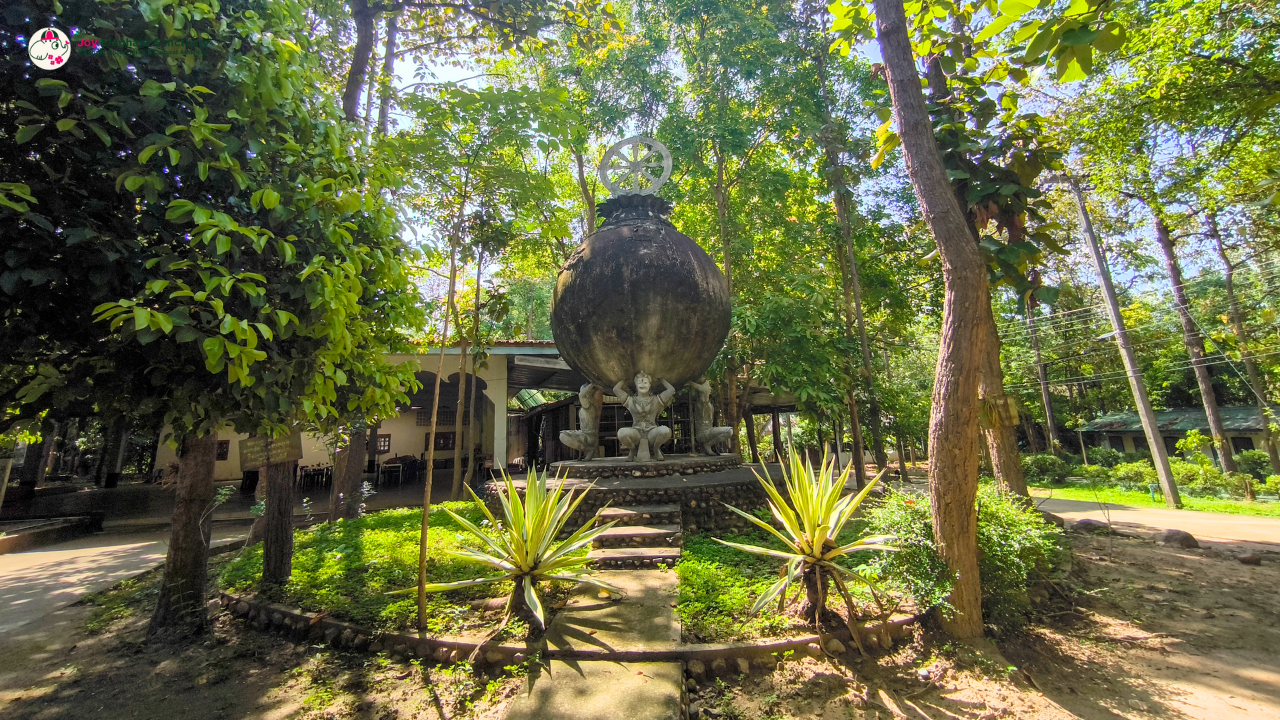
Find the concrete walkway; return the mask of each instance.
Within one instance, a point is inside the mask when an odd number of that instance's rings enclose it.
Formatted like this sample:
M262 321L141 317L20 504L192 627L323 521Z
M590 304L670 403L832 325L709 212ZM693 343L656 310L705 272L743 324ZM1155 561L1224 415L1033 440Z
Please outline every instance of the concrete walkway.
M1199 540L1242 548L1280 552L1280 518L1143 507L1049 498L1034 498L1038 509L1053 513L1071 521L1087 518L1110 523L1118 530L1144 536L1151 535L1166 529L1177 529L1190 533Z
M167 552L168 532L150 532L137 534L101 533L33 551L0 555L0 634L43 618L89 594L105 589L122 580L150 569L163 562ZM214 527L213 545L218 546L243 538L249 529L245 526Z
M616 662L554 660L531 672L524 688L509 710L507 720L679 720L683 714L683 671L681 662L620 663ZM599 572L596 577L624 591L622 600L602 598L598 589L582 585L551 623L546 638L549 647L557 649L586 649L639 650L671 647L680 643L680 625L673 608L678 581L674 571L646 570L608 570Z

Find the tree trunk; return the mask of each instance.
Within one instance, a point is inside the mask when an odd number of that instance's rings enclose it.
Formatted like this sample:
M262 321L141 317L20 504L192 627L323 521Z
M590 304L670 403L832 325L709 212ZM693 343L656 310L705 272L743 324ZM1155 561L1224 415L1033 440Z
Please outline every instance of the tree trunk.
M1216 213L1210 213L1207 218L1208 235L1214 239L1224 269L1225 289L1229 304L1229 317L1238 345L1250 387L1262 413L1264 429L1264 444L1269 457L1272 473L1280 476L1280 453L1277 448L1277 444L1270 427L1270 408L1266 398L1266 389L1249 345L1249 339L1244 327L1243 318L1234 288L1234 266L1227 253L1220 230Z
M1041 357L1040 346L1035 324L1035 304L1033 299L1028 299L1027 304L1027 313L1026 318L1036 363L1037 375L1042 402L1046 415L1045 426L1049 451L1056 456L1060 453L1061 445L1057 432L1053 412L1053 406L1048 384L1046 367Z
M377 12L369 8L367 0L351 0L350 4L353 22L356 30L356 41L352 54L352 59L342 96L342 105L345 119L355 123L359 118L359 106L360 94L369 66L374 43L374 27Z
M1192 363L1206 413L1213 442L1218 452L1221 468L1227 472L1236 472L1237 468L1216 400L1216 395L1204 356L1204 340L1191 313L1182 274L1168 226L1150 203L1146 203L1152 212L1157 240L1165 257L1167 271L1173 290L1176 307L1182 325L1184 342ZM1247 494L1252 498L1253 492L1250 486Z
M45 473L53 443L53 438L57 431L58 423L47 415L41 422L40 435L40 441L27 446L24 462L18 483L20 487L35 488L44 479Z
M799 611L802 619L816 628L820 626L825 632L829 632L837 626L842 624L840 616L826 606L826 601L830 592L830 580L820 568L810 565L803 571L802 580L806 592Z
M587 237L595 232L597 219L594 194L586 179L584 155L576 148L572 149L577 172L577 180L583 203L584 223Z
M460 359L459 364L458 397L455 412L455 438L453 460L452 482L450 499L456 501L461 499L463 479L462 461L466 440L465 430L463 426L466 408L467 371L466 364L468 352L468 340L462 329L461 317L458 317Z
M733 296L731 248L731 238L729 226L728 188L725 176L726 161L718 145L714 145L713 149L715 160L716 179L712 189L717 211L718 231L723 253L723 267L730 298ZM732 452L741 455L738 425L741 418L738 395L737 370L732 352L729 352L726 364L726 399L724 412L726 423L732 430L730 441ZM733 342L731 336L729 343Z
M1035 454L1040 452L1036 436L1034 427L1030 421L1029 413L1020 413L1021 422L1028 441L1028 446L1031 453Z
M828 47L820 45L812 55L818 72L824 125L818 137L825 158L828 186L833 194L833 203L842 240L841 266L847 336L852 339L855 325L860 342L862 366L866 381L868 420L873 442L873 456L879 469L883 469L888 461L884 449L882 419L876 391L863 307L858 266L852 243L852 210L845 165L841 160L841 152L847 144L847 137L839 130L831 109L827 68ZM861 466L863 448L859 429L853 450ZM861 479L865 481L865 470Z
M1000 360L1000 345L998 331L988 297L984 321L987 338L986 348L983 354L980 387L980 397L986 412L986 425L984 433L995 479L1008 491L1023 496L1029 495L1021 466L1021 457L1016 440L1017 407L1005 393L1003 386L1004 378Z
M748 412L744 414L745 426L748 442L751 459L753 463L760 463L760 459L755 429L754 419L748 408Z
M284 463L273 463L263 469L266 488L266 498L264 518L262 588L267 589L283 587L290 580L294 538L293 525L294 484L297 462L292 461Z
M469 404L469 415L470 421L467 433L470 445L467 449L469 460L463 484L468 486L474 476L479 459L476 449L479 445L476 399L478 392L478 372L473 358L472 365L472 386ZM483 254L478 254L477 261L475 296L472 335L472 343L477 352L480 348L481 275L483 263Z
M377 131L380 136L385 136L388 129L392 95L394 91L394 71L398 33L398 25L399 13L395 13L386 19L386 36L382 74L386 84L381 88L377 126Z
M937 548L955 577L950 600L952 611L942 618L943 629L955 637L979 637L983 631L976 530L976 498L978 483L978 389L984 340L983 304L989 302L985 264L968 230L964 213L954 196L933 135L932 122L925 105L901 0L875 0L878 38L908 172L939 251L945 286L943 325L933 393L929 441L931 452L929 471L931 511Z
M774 460L779 463L783 462L782 447L780 416L778 411L775 406L771 414L772 434L772 438L774 453Z
M427 624L426 573L428 554L428 536L433 477L441 379L444 368L444 350L448 343L450 315L454 307L457 272L457 241L451 241L451 247L447 299L443 318L439 361L434 382L430 428L427 438L427 450L423 507L421 522L417 596L418 625L420 629L426 629Z
M181 452L169 545L156 607L148 627L148 637L152 639L193 635L202 632L208 624L205 597L212 511L215 492L214 481L217 435L213 433L201 437L185 439Z
M333 522L342 519L353 519L359 516L361 500L360 491L367 461L367 431L363 429L350 431L346 447L336 451L331 489L329 521Z
M372 110L376 87L378 83L378 77L376 72L371 74L365 85L365 93L363 117L364 135L367 144L372 135L373 123ZM378 59L377 46L380 35L375 16L375 21L373 29L373 47L370 58L370 67L376 67Z
M864 445L857 403L851 391L847 397L847 405L849 409L850 427L853 448L852 452L854 465L855 485L858 490L864 488L867 482L864 451Z

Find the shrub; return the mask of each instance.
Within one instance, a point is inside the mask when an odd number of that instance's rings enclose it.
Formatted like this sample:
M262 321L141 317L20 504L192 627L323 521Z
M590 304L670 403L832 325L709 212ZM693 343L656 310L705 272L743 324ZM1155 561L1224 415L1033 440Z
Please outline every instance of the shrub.
M1111 471L1112 481L1118 486L1126 489L1139 488L1145 490L1148 485L1158 483L1158 477L1152 463L1145 461L1128 462L1117 464Z
M1236 463L1240 472L1247 474L1260 481L1265 479L1270 468L1270 459L1266 452L1259 450L1246 450L1235 456Z
M1014 629L1024 624L1031 609L1027 588L1046 579L1063 549L1059 530L1042 519L1038 512L1023 505L1016 496L1002 493L992 485L978 489L978 538L984 621L1000 630ZM868 512L869 532L894 532L899 552L876 556L872 561L880 576L894 579L911 595L918 609L923 610L942 605L951 585L950 575L934 543L928 504L922 497L903 493L892 493Z
M1120 451L1105 447L1088 448L1088 457L1091 464L1097 465L1106 468L1112 468L1124 461L1124 453Z
M1276 495L1280 498L1280 475L1270 475L1262 485L1264 491Z
M1189 495L1203 497L1242 496L1244 488L1240 482L1228 479L1221 471L1216 468L1208 458L1202 454L1195 454L1191 461L1170 457L1170 465L1176 484Z
M1025 478L1030 482L1048 482L1059 483L1064 482L1069 473L1070 468L1066 462L1059 457L1046 453L1025 455L1020 459Z
M1104 466L1091 464L1078 466L1071 469L1071 475L1083 478L1089 484L1094 485L1109 486L1113 484L1112 473L1110 469Z

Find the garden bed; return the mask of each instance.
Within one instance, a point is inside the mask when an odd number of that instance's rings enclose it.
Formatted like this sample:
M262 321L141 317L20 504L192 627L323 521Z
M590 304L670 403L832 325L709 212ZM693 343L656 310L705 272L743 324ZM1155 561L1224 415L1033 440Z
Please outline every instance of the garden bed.
M320 613L379 632L416 630L416 594L389 594L416 587L421 517L421 508L389 510L296 531L292 575L281 596L272 598L307 612ZM496 628L504 613L502 601L513 587L509 581L428 595L426 633L435 636L479 636ZM474 501L433 505L430 519L427 575L429 582L450 582L488 576L493 570L477 563L452 557L446 551L464 548L479 549L482 543L444 512L445 507L479 525L485 518ZM262 573L262 549L260 545L248 548L224 567L219 576L219 589L239 596L254 591ZM565 599L573 587L571 583L553 583L543 594L543 602L550 611ZM521 638L530 629L514 619L503 632L505 637Z

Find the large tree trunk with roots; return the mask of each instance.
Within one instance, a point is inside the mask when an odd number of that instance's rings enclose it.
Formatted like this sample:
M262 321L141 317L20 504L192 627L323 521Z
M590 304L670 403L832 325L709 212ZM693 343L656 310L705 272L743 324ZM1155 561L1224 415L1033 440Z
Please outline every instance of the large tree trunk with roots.
M1190 311L1189 302L1179 262L1176 256L1170 231L1164 219L1151 204L1147 203L1153 217L1157 240L1164 254L1168 276L1174 293L1176 307L1183 329L1184 344L1190 357L1201 395L1214 445L1217 449L1222 469L1227 472L1236 472L1237 468L1217 403L1212 381L1204 355L1204 340ZM1250 500L1254 495L1251 484L1246 483L1246 495Z
M148 638L155 639L190 636L201 632L207 627L207 613L205 600L212 510L215 493L214 481L217 435L212 433L202 437L185 439L181 448L177 484L168 550L156 606L148 630Z
M953 611L942 618L943 628L955 637L977 637L983 633L976 530L976 497L978 482L978 390L985 340L983 304L989 302L985 265L968 229L964 213L954 195L933 136L932 122L925 105L901 0L875 0L878 38L908 172L939 251L945 286L943 325L933 394L929 441L930 500L935 539L940 552L955 577L950 600Z
M1021 457L1016 438L1017 409L1004 392L1004 378L1000 360L1000 343L998 331L988 296L985 315L986 345L983 353L980 386L979 391L985 418L983 431L995 478L1000 485L1008 491L1025 497L1029 494L1021 467Z
M261 584L265 588L279 588L284 586L290 578L293 549L293 519L294 481L297 462L291 461L284 463L273 463L264 469L266 489L263 541L263 568Z
M358 515L361 502L360 490L367 463L367 431L363 429L350 431L346 447L336 451L331 489L329 521L336 521L342 519L355 519Z

